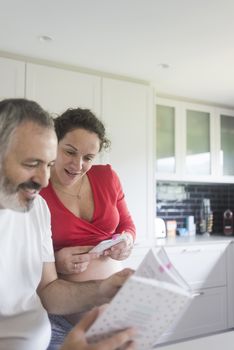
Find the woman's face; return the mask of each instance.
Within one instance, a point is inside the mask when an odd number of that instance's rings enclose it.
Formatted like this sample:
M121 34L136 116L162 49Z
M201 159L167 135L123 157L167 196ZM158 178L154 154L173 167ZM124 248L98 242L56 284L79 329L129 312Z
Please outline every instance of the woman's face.
M76 129L69 132L59 142L58 147L58 151L55 166L56 175L59 181L62 185L67 186L71 185L74 183L91 168L94 159L98 153L100 149L100 140L97 134L83 129Z

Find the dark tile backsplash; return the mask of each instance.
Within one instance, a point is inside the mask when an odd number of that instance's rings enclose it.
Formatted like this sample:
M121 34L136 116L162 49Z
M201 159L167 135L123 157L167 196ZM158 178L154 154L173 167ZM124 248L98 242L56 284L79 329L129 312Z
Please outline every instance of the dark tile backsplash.
M213 213L213 227L212 234L223 234L223 214L226 209L231 209L234 213L234 184L202 184L180 183L157 181L156 200L156 215L166 220L177 220L177 228L185 227L185 218L190 215L195 216L196 232L200 234L200 229L199 225L200 219L200 210L203 197L204 198L210 198L211 209Z

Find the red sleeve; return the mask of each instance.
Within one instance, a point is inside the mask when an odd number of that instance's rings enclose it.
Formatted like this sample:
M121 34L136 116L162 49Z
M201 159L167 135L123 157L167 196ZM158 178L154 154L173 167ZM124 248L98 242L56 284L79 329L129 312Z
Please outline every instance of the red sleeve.
M120 217L118 226L116 229L116 233L121 233L125 231L131 233L133 237L134 241L135 240L136 234L136 229L131 216L127 207L127 204L125 200L125 197L118 175L112 170L117 193L117 207L119 214Z

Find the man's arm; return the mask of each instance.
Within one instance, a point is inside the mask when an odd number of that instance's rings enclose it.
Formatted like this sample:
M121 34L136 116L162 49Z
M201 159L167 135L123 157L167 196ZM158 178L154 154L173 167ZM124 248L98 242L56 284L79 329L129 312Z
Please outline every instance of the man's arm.
M44 263L41 282L37 290L43 305L49 313L63 315L85 311L96 305L100 305L109 302L125 281L132 273L132 269L125 269L113 275L107 279L103 280L80 282L70 282L57 278L57 275L54 263Z

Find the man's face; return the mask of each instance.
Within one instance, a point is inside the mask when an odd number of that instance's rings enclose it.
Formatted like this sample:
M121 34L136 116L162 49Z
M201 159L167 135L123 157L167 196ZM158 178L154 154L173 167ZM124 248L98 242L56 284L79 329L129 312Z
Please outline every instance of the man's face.
M49 179L51 166L53 165L56 157L57 147L57 139L55 133L52 129L45 128L28 121L16 128L10 139L6 152L3 157L0 172L0 207L7 208L19 211L28 211L31 207L36 196L42 187L46 187Z

